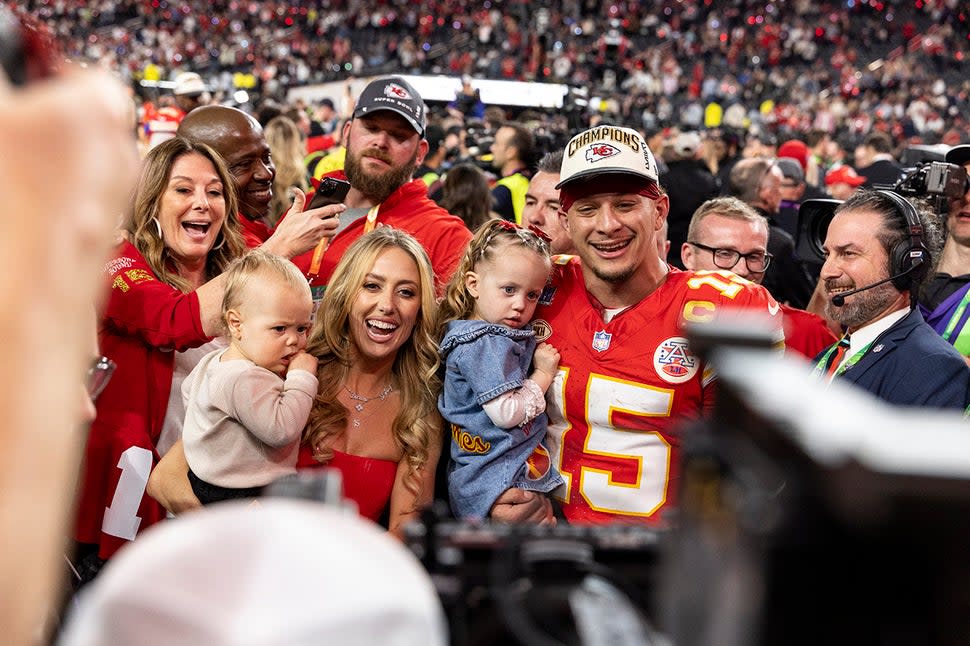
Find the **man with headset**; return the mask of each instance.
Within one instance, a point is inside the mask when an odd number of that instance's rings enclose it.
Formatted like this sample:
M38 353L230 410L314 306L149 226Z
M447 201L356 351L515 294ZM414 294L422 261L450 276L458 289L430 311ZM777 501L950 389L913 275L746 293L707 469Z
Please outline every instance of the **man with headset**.
M839 322L847 331L841 340L818 355L815 372L828 381L837 378L853 383L892 404L965 410L970 390L970 370L957 351L929 326L915 306L914 295L941 245L938 229L929 217L898 195L885 191L861 191L840 205L828 227L823 248L826 258L820 278L824 285L826 316Z

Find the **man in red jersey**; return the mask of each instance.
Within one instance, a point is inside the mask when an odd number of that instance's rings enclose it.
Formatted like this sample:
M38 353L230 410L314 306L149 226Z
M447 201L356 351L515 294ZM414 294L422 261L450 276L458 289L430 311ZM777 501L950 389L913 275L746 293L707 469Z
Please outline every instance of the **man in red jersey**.
M561 352L560 372L549 390L549 447L566 483L559 494L564 515L570 522L641 522L662 527L668 521L666 512L675 507L682 422L697 418L713 404L712 373L687 347L684 323L710 320L718 310L737 307L761 311L780 328L779 306L763 288L730 274L680 272L661 261L656 240L668 214L668 200L659 185L656 163L641 134L626 128L600 125L579 134L566 145L560 180L561 219L579 257L559 257L550 283L541 298L533 324L539 337ZM509 489L494 504L491 516L498 520L549 520L549 504L534 493Z

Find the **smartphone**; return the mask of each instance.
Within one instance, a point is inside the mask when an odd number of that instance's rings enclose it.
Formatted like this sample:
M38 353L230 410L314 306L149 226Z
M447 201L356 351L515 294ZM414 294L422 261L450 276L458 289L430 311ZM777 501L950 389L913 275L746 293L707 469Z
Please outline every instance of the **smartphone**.
M314 209L328 205L342 203L345 198L351 186L349 182L342 180L329 177L324 177L320 182L315 192L309 205L308 210Z

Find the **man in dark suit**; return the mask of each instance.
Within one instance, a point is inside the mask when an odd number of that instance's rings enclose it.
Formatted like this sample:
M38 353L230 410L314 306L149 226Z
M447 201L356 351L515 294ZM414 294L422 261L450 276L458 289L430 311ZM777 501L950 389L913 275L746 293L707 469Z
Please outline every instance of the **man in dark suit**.
M828 379L836 378L851 382L892 404L965 410L970 390L970 370L958 352L927 324L914 304L913 294L926 274L941 246L940 232L928 214L917 210L897 196L885 192L862 190L839 206L828 228L823 248L827 256L821 272L826 298L826 316L840 322L846 330L844 338L817 356L816 372Z
M855 151L855 160L858 173L867 179L863 187L868 188L892 186L902 177L903 169L892 156L893 141L887 133L879 131L874 131L869 133Z

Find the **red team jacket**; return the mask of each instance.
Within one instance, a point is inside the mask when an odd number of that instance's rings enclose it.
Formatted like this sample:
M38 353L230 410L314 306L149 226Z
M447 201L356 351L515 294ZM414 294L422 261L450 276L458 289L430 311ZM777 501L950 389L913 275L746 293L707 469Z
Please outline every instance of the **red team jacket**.
M376 226L391 226L407 232L416 238L428 253L436 278L438 295L443 293L445 285L455 271L471 235L463 221L438 205L427 196L427 186L420 180L412 180L399 188L380 204L377 216ZM324 254L318 275L311 282L311 287L318 288L327 284L337 264L347 248L365 232L365 218L359 218L337 234L330 242ZM313 250L293 259L294 264L306 275L309 271ZM325 176L346 179L342 171L336 171ZM314 289L315 298L320 290Z
M549 423L547 440L551 458L566 481L562 508L569 521L602 523L619 521L664 525L664 510L676 505L682 422L698 418L712 403L712 373L688 350L683 328L685 320L705 320L719 308L758 308L781 322L778 305L765 289L727 272L683 272L672 268L664 283L644 300L604 323L600 307L586 291L578 258L559 257L551 282L543 294L533 322L539 340L546 340L562 354L559 372L547 394Z
M114 376L97 401L97 416L90 429L82 472L75 538L80 542L98 544L100 557L107 558L139 531L164 517L164 509L144 493L148 476L158 458L155 448L165 416L173 374L174 352L198 346L209 340L202 328L198 297L193 293L186 294L158 280L141 254L129 242L121 245L115 258L106 264L105 272L110 283L110 293L99 327L100 351L118 364Z
M240 224L240 229L243 236L246 247L252 249L260 246L270 237L272 233L271 229L261 222L250 219L239 212L238 217Z

